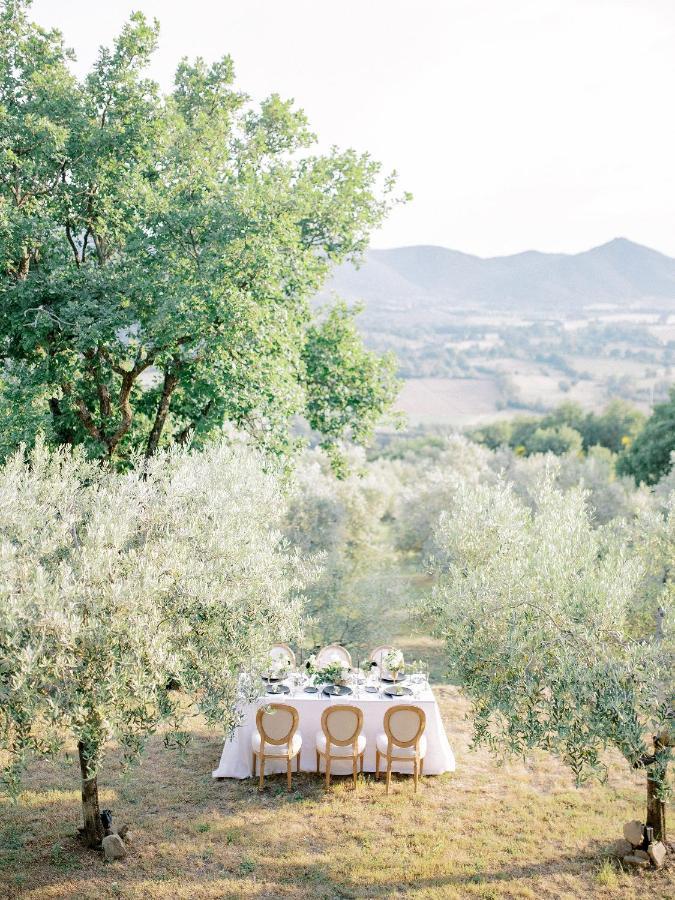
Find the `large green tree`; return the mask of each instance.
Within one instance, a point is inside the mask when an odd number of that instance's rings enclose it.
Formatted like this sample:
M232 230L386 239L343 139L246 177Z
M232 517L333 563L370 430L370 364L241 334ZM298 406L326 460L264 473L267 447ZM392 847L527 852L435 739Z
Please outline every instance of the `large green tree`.
M228 56L215 63L180 61L172 92L166 97L143 74L157 41L158 27L134 13L111 49L102 48L90 74L82 80L74 78L60 33L39 28L28 17L30 0L0 0L0 352L4 361L0 402L4 453L41 430L52 443L84 444L90 454L123 465L138 451L150 456L168 442L202 441L229 420L268 449L283 451L290 445L289 422L301 414L331 447L346 438L364 439L397 393L392 360L369 353L358 339L351 313L344 308L317 320L309 303L335 264L358 257L393 201L393 178L382 178L378 164L352 150L313 154L314 139L303 113L274 94L256 107L234 85L233 64Z
M672 469L675 450L675 386L672 386L668 400L655 405L652 415L648 418L645 425L625 454L619 458L617 469L621 474L632 475L638 484L643 483L650 485L655 484Z

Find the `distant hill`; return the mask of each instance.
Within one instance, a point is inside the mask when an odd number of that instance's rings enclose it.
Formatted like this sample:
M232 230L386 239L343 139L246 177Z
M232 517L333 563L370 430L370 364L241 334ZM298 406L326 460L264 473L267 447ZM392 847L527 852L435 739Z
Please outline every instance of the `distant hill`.
M549 311L557 317L564 311L575 312L598 304L637 308L666 308L675 303L675 259L623 238L619 238L579 254L542 253L530 251L511 256L483 258L436 246L416 246L369 251L360 269L356 270L351 264L340 267L322 293L323 298L335 292L349 301L364 301L366 310L361 321L366 331L441 323L445 315L478 308L513 312L519 310L546 315Z

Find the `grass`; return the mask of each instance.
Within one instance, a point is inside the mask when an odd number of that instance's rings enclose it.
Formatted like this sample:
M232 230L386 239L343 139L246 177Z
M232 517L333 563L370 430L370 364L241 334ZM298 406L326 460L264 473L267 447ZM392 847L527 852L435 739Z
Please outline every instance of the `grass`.
M124 775L111 752L100 778L103 805L112 808L118 825L128 821L134 832L126 861L105 865L100 855L80 848L74 834L80 810L76 760L72 753L31 767L19 805L0 804L0 897L5 898L222 898L415 898L533 898L540 900L575 898L665 898L675 896L674 871L626 873L611 854L624 822L643 813L644 790L641 781L617 762L607 784L575 789L569 774L557 761L543 754L500 767L487 753L470 751L466 703L455 687L443 686L436 689L458 765L456 774L424 779L416 796L409 778L396 778L393 793L386 798L383 785L366 776L355 792L340 778L329 795L313 775L294 776L294 792L286 793L282 776L269 777L262 795L251 782L214 781L210 774L221 752L219 736L196 724L191 745L181 757L163 749L160 734L151 742L140 766Z

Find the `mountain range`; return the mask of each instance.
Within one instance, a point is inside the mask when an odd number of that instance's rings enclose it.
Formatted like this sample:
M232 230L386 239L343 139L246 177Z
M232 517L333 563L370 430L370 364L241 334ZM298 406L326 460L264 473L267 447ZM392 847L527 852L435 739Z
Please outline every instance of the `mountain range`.
M675 259L624 238L617 238L605 244L577 254L547 253L529 251L509 256L484 258L437 246L416 246L368 250L360 269L346 263L337 269L321 295L323 299L335 292L350 302L360 301L366 306L361 321L367 330L384 326L423 325L469 309L524 311L546 315L549 311L557 317L567 311L573 313L589 307L610 305L631 308L675 308Z

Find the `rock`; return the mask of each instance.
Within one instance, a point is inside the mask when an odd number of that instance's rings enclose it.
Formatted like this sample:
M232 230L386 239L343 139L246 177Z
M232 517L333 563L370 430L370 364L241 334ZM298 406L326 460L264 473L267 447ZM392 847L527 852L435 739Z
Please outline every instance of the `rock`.
M629 854L623 857L623 862L628 865L639 867L649 867L650 863L649 859L646 860L633 854Z
M649 844L648 854L652 862L657 868L661 868L664 864L667 852L665 845L660 841Z
M103 838L102 844L106 860L110 861L124 858L127 854L126 848L124 843L118 834L109 834Z
M624 839L620 839L616 842L614 851L616 856L621 857L632 853L633 849L632 844L628 841Z
M632 854L644 860L650 861L651 859L649 853L643 850L639 849L635 849Z
M113 826L112 831L120 836L124 841L129 833L129 824L125 824L120 827Z
M643 843L644 835L644 825L636 819L625 824L623 829L624 837L634 847L638 847Z

